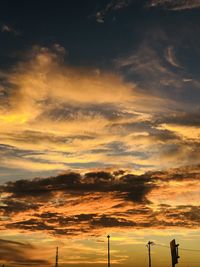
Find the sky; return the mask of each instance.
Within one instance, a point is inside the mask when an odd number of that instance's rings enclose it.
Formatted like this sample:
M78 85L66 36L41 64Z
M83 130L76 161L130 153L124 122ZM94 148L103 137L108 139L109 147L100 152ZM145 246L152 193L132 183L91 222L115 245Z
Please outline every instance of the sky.
M107 235L111 235L111 266L116 267L148 267L147 241L152 241L152 267L171 266L169 243L174 237L180 245L180 256L178 267L196 267L200 261L200 104L200 0L74 0L42 1L8 0L1 3L0 14L0 232L0 263L8 267L33 266L47 267L54 265L57 245L59 249L59 267L102 267L107 265Z

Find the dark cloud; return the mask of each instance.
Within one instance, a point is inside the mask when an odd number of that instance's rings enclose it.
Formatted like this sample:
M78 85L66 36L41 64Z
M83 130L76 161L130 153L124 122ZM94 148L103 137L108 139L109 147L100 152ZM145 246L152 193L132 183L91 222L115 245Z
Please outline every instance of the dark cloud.
M114 180L114 179L113 175L107 172L100 171L102 172L90 172L85 174L86 183L99 183L103 182L101 183L108 182Z
M161 118L156 119L156 123L160 124L164 123L175 124L175 125L190 126L199 127L200 125L200 115L199 113L195 113L177 112L175 114L175 112L171 114L169 114L166 116L164 116Z
M144 133L142 132L148 133L148 137L157 140L169 142L172 140L180 140L180 137L175 133L166 129L162 129L158 128L161 124L166 122L167 123L163 117L159 118L155 116L156 117L153 117L151 121L145 121L136 122L116 123L112 123L111 128L112 131L122 133L140 133ZM124 144L121 142L117 142L113 144ZM122 147L126 148L124 146L120 146Z
M36 203L31 203L26 201L22 201L15 199L14 200L10 199L6 199L3 201L3 205L0 205L0 210L3 214L4 216L9 215L13 214L12 213L16 214L17 213L26 211L31 210L37 210L40 206L40 204Z
M44 231L52 235L77 235L85 233L89 234L94 232L101 228L114 227L170 227L179 226L183 227L192 226L196 227L199 223L199 206L171 206L164 203L158 206L156 210L151 208L151 204L149 196L153 190L162 190L163 185L170 185L170 181L174 181L195 183L200 180L199 165L183 167L166 171L156 171L148 172L142 175L137 175L131 174L124 170L109 172L103 171L81 174L73 172L65 173L54 177L44 178L38 178L31 180L20 180L13 182L9 182L1 187L1 211L4 218L1 222L1 227L9 229L16 229L30 231ZM20 213L27 214L23 220L18 218ZM94 212L86 209L94 205ZM96 203L98 203L100 209L96 208ZM84 206L84 213L81 207ZM118 202L111 205L114 201ZM14 218L17 214L17 220Z
M115 217L111 217L104 215L99 218L94 219L91 221L91 225L97 227L127 227L136 226L136 224L132 221L131 221L124 219L120 219Z
M75 235L83 234L84 233L91 234L99 229L106 228L125 228L129 227L140 228L148 227L152 228L163 227L199 227L200 222L199 213L199 206L183 206L185 205L173 207L167 205L160 207L159 211L154 211L151 209L146 207L136 210L129 210L125 212L112 213L108 215L102 214L103 215L93 214L81 214L69 217L65 217L61 214L56 215L54 214L45 214L37 215L39 219L32 219L24 221L20 221L15 223L8 223L6 226L7 229L16 229L27 230L32 232L37 231L43 231L47 232L52 235L65 235L69 234L74 236ZM138 219L134 220L132 216L138 216L144 218L138 221Z
M180 206L172 207L162 207L160 211L160 214L165 217L166 221L165 221L164 225L169 226L175 226L194 227L192 228L199 227L200 225L200 217L199 212L200 210L200 206L186 205L178 205Z
M0 255L1 261L5 262L3 263L11 264L15 266L48 266L49 262L45 260L36 258L37 259L31 259L29 252L35 250L35 247L28 243L17 242L9 240L0 239Z
M111 173L105 172L93 172L87 173L82 177L79 173L75 173L71 172L53 177L42 179L38 178L31 180L20 180L13 182L9 182L4 186L2 187L2 191L10 193L14 197L22 198L25 197L39 197L43 195L48 198L53 192L59 191L68 192L73 192L77 194L81 194L100 192L118 192L122 198L128 198L133 201L141 202L146 200L145 196L155 185L151 184L151 177L144 175L139 176L133 175L123 175L120 179L116 179Z
M11 229L16 229L14 228L27 230L34 231L42 231L49 230L47 231L52 232L54 229L54 227L49 225L42 221L37 219L28 219L30 220L17 221L19 222L12 223L8 223L6 227L6 228Z
M179 168L175 168L168 171L156 171L151 173L152 178L153 178L157 181L162 180L166 182L171 181L188 181L188 180L192 181L196 181L200 180L200 165L194 165L192 166L187 166Z
M66 174L62 174L55 177L45 178L46 179L37 178L33 180L19 180L15 182L8 182L6 187L5 187L7 192L11 193L14 197L33 196L39 196L45 194L49 194L54 191L59 190L70 190L75 189L77 184L80 184L80 180L81 178L80 174L76 173L68 173Z
M75 120L80 117L88 116L92 118L96 116L101 116L109 120L113 121L124 118L134 118L138 117L138 114L127 110L122 110L116 105L111 103L109 104L98 104L98 103L91 105L93 104L82 105L76 106L68 104L61 104L52 108L52 103L48 103L50 107L42 113L38 119L47 118L47 117L53 121L64 121L66 120L71 121Z
M124 192L126 192L125 198L128 200L136 202L143 202L143 201L148 203L148 200L146 199L146 195L154 188L156 187L155 183L153 183L153 181L149 175L148 174L140 175L127 174L120 178L120 180L121 184L119 184L119 187L123 188Z

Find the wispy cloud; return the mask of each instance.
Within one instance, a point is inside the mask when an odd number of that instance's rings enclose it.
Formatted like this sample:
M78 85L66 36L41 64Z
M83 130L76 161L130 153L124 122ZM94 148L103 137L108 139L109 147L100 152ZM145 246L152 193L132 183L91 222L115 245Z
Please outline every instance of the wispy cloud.
M19 31L15 30L14 28L7 24L2 24L1 27L1 32L4 33L10 33L16 35L16 36L20 34Z
M192 105L186 106L180 97L180 92L187 89L185 83L182 78L186 76L183 68L176 68L182 73L174 72L174 66L165 57L165 50L162 50L161 58L153 47L144 42L134 54L116 59L115 65L119 72L106 72L72 67L64 63L65 49L57 43L51 48L39 47L37 46L25 54L24 59L9 71L0 73L2 80L2 88L0 116L1 167L4 171L2 175L4 179L8 179L10 173L15 173L15 179L22 177L29 172L29 176L53 174L70 169L88 170L126 168L137 174L141 174L147 171L198 163L200 155L198 151L198 138L199 132L197 123L198 119L197 112ZM172 50L169 58L172 60ZM177 61L173 57L173 64ZM173 87L173 98L171 95Z
M102 9L97 12L95 16L96 17L96 21L99 23L104 23L106 15L111 12L117 11L125 8L129 6L133 1L134 0L112 0L105 6L106 7Z
M173 11L192 9L199 8L200 6L200 1L198 0L151 0L150 2L150 6L153 7L160 7L165 8L171 10L175 10Z
M146 148L152 146L152 140L163 140L164 133L153 120L154 113L168 111L173 107L173 102L165 98L142 91L134 82L126 82L121 76L114 73L97 72L92 69L85 70L64 65L63 59L65 52L64 48L57 44L50 49L42 47L34 47L30 52L26 54L25 59L8 72L1 73L3 82L2 89L5 93L1 97L2 104L0 113L1 123L0 137L2 146L1 154L5 156L1 158L1 167L5 168L27 170L34 172L47 171L58 171L73 168L77 169L120 166L120 167L135 168L141 171L150 166L155 167L154 153L146 153ZM165 135L168 140L178 139L171 132L166 130Z
M166 50L165 56L167 61L170 62L168 63L172 65L172 66L180 68L181 67L178 63L175 56L174 50L172 46L169 46Z

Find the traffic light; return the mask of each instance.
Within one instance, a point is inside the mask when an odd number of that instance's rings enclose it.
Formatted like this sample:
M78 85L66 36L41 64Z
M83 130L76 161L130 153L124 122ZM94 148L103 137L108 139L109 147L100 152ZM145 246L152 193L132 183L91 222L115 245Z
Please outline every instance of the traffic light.
M180 258L178 254L178 248L179 244L176 244L176 242L174 238L170 243L171 254L172 260L172 267L176 266L174 265L178 263L178 259Z

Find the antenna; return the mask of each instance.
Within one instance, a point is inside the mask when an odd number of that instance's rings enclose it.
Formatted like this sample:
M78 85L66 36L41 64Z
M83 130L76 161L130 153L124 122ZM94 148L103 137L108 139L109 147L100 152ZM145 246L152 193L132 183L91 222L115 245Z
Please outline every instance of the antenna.
M56 249L56 258L55 267L58 267L58 246Z

